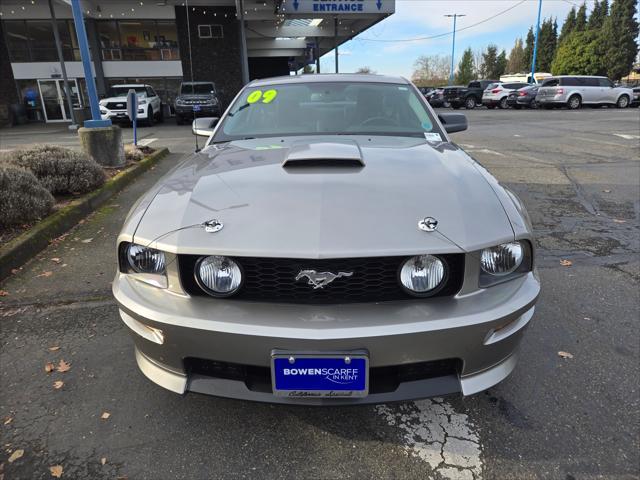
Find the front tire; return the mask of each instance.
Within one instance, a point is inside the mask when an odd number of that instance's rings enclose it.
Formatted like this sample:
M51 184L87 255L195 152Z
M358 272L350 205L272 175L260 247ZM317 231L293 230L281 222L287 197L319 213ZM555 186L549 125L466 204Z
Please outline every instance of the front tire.
M500 109L507 109L508 107L507 100L506 96L499 101L498 105Z
M476 107L477 103L476 98L472 96L469 96L465 101L465 108L468 110L474 109Z
M578 109L581 107L582 103L581 99L579 95L573 95L568 99L567 104L567 108L574 110Z
M629 106L630 100L628 96L626 95L621 95L616 104L616 107L619 108L626 108Z

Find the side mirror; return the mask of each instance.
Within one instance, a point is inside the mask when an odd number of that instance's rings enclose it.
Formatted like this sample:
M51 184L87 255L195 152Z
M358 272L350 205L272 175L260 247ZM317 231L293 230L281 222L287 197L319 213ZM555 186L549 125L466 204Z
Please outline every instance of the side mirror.
M463 131L467 130L468 126L467 118L464 114L458 113L442 113L437 116L443 125L446 132L451 133Z
M197 118L193 121L192 126L192 133L195 135L208 137L211 136L219 120L219 117L204 117L200 118Z

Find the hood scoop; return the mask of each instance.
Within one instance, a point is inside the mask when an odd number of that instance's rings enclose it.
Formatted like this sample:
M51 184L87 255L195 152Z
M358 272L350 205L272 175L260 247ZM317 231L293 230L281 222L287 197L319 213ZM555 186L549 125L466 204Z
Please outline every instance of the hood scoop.
M293 144L284 160L283 159L282 168L319 167L334 167L361 168L365 166L361 150L356 142L346 140L341 142L323 142L301 143Z

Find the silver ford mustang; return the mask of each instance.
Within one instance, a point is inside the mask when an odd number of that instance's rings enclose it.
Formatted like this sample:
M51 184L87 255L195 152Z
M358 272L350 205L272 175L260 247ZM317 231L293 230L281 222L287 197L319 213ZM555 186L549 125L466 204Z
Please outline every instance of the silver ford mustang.
M451 140L448 134L468 128L464 115L452 113L436 115L416 88L405 79L371 75L308 75L253 81L240 92L222 117L196 119L193 133L209 137L204 148L180 164L137 202L127 217L117 245L119 265L112 287L122 318L134 337L136 361L148 379L181 395L188 391L249 400L312 405L374 403L458 393L469 395L491 387L508 376L515 367L517 347L532 316L541 285L534 267L534 250L530 220L521 202Z

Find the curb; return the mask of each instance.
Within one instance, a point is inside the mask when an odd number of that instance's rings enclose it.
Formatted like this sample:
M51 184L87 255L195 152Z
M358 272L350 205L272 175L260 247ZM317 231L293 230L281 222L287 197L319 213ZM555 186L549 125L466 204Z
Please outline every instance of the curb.
M103 186L79 199L73 201L68 205L42 220L30 230L20 235L0 248L0 282L11 274L11 270L21 266L38 253L48 246L51 240L56 238L69 230L90 213L96 210L141 174L151 168L162 158L168 154L169 150L165 147L154 152L131 168L121 172L105 182Z

